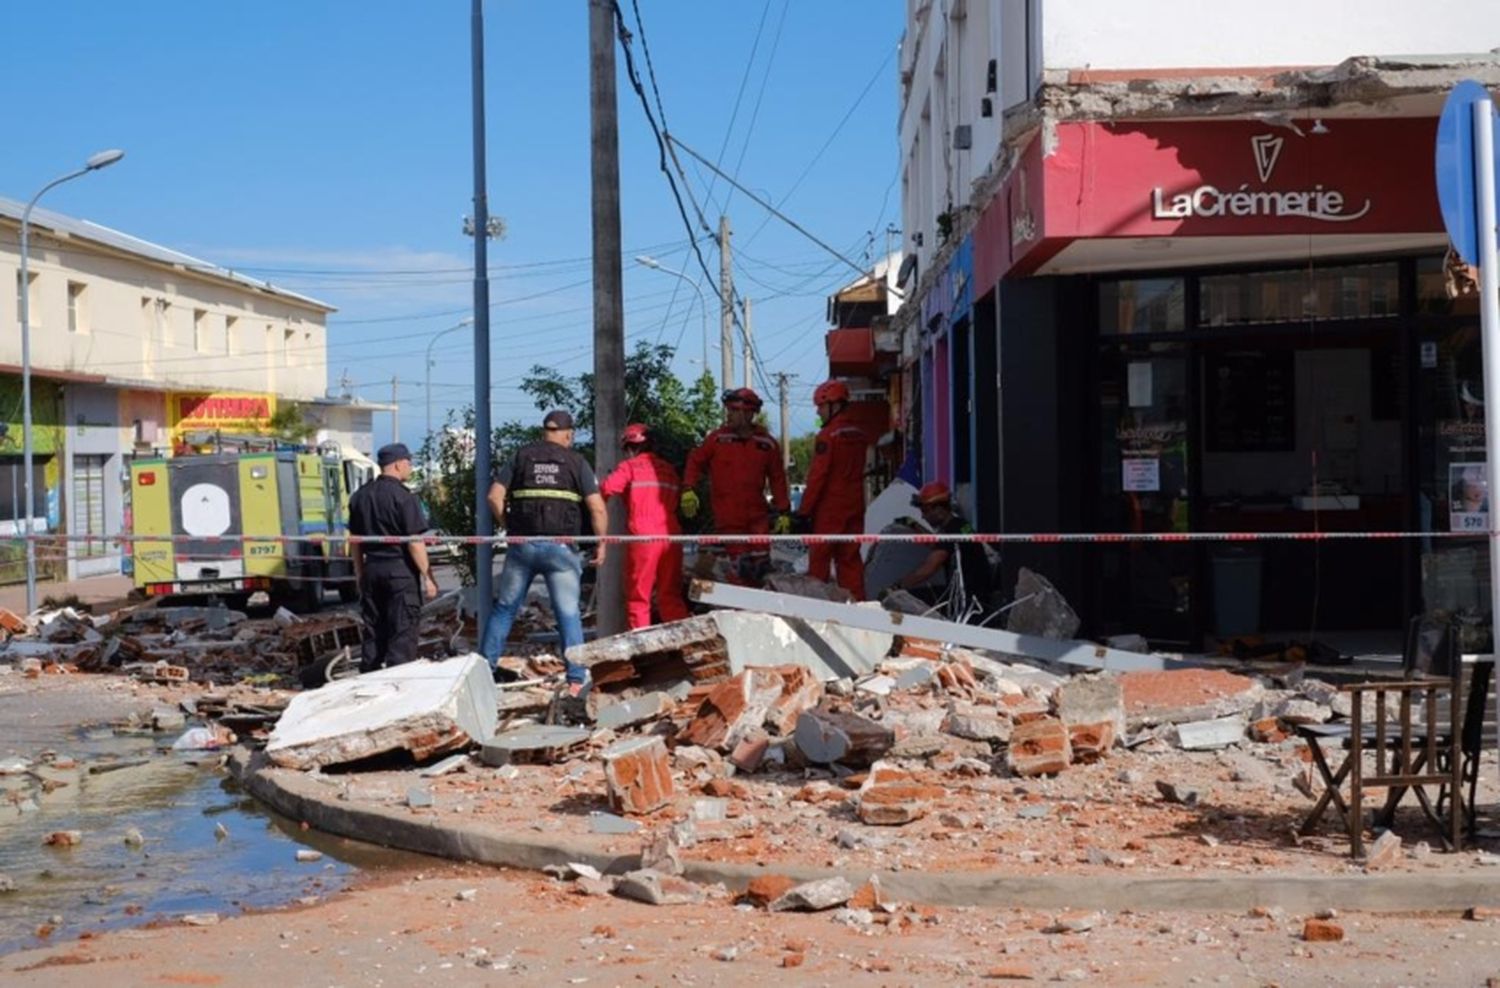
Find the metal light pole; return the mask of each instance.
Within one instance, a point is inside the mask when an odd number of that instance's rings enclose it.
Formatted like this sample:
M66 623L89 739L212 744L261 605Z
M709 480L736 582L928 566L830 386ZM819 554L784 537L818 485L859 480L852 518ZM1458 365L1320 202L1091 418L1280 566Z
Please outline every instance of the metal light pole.
M487 499L491 477L490 340L489 284L487 266L487 235L489 228L486 174L486 140L484 98L484 29L482 0L471 0L471 56L474 206L474 309L475 509L476 535L485 538L494 535L495 524ZM476 639L481 642L493 603L493 543L482 540L476 548Z
M442 337L470 325L474 322L473 317L467 317L456 324L435 334L428 343L424 360L425 378L424 394L425 398L425 433L424 448L427 452L423 459L424 480L430 480L431 466L432 417L431 386L432 351L435 345Z
M36 560L33 519L34 500L33 487L33 422L32 417L29 307L29 234L30 216L38 200L49 190L63 183L116 163L124 157L124 151L117 149L108 149L90 156L82 168L64 175L46 184L30 199L22 214L20 233L20 307L22 366L23 442L23 469L26 527L26 606L28 614L36 609Z
M696 281L688 277L684 273L664 267L656 258L639 254L635 259L638 264L674 277L688 284L697 293L700 310L700 323L702 339L702 358L705 373L710 373L708 358L709 350L705 296Z

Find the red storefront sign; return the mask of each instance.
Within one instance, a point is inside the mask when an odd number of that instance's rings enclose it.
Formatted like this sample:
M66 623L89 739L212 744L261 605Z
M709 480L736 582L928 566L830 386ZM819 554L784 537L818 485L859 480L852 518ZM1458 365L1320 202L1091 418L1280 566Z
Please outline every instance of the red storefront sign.
M1340 119L1295 121L1298 130L1254 120L1058 124L1046 156L1035 138L1006 184L982 216L975 240L977 276L1033 271L1073 240L1086 238L1440 233L1443 229L1432 178L1433 118Z

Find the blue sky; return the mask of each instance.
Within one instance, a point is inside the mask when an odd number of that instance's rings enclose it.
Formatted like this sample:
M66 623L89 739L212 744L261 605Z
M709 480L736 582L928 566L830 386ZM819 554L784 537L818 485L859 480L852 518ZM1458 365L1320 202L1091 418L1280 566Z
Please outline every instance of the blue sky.
M329 385L347 376L361 396L389 401L391 376L399 376L403 439L418 440L423 423L422 353L432 335L470 313L472 245L459 226L472 203L468 0L152 0L146 3L55 0L6 6L7 46L0 70L12 143L0 157L0 194L20 200L100 147L122 147L128 158L114 168L50 192L45 205L233 267L339 306L329 323ZM895 0L638 0L671 132L783 208L811 231L860 262L885 251L887 225L899 222L896 67L902 8ZM536 362L574 374L592 365L586 0L486 0L489 202L509 232L490 249L495 420L536 415L514 384ZM750 299L763 369L795 373L793 432L816 427L808 395L823 373L824 297L854 273L706 171L685 162L693 192L712 222L726 206L736 232L736 288ZM631 262L639 252L700 278L643 115L618 61L627 338L680 342L678 371L696 376L702 349L698 296L676 279ZM465 330L440 341L432 374L435 418L471 394L472 352ZM717 300L705 283L710 337L717 343ZM716 276L718 255L709 241L703 255Z

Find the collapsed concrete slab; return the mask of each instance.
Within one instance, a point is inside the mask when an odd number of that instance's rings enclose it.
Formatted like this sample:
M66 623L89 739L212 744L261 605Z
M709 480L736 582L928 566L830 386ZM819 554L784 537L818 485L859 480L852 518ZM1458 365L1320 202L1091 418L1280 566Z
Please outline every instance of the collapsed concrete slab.
M739 610L716 612L599 639L571 649L569 658L587 667L597 688L606 691L630 685L646 687L686 680L699 684L719 682L754 666L799 665L809 670L821 681L855 677L868 672L889 652L893 637L889 632L854 628L822 621Z
M348 763L395 751L406 751L419 760L460 748L493 734L497 726L496 693L488 663L476 653L439 662L420 660L333 683L294 697L273 728L265 754L277 766L302 770Z

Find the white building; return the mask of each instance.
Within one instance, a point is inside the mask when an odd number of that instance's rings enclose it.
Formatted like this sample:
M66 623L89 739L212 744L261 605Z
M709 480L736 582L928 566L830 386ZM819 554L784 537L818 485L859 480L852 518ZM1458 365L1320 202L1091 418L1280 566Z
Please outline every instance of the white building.
M1449 295L1463 275L1447 263L1433 167L1437 117L1452 84L1467 77L1500 88L1500 5L1456 0L1262 0L1211 4L1164 0L908 0L900 73L905 249L904 304L893 320L905 357L901 404L922 480L946 481L979 531L1097 533L1459 531L1477 517L1454 492L1483 457L1480 358L1473 296ZM1488 627L1486 544L1447 540L1247 545L1232 552L1214 543L1010 547L1007 570L1027 563L1053 577L1078 607L1090 635L1137 631L1164 643L1201 644L1206 633L1398 630L1405 615L1438 609Z
M39 208L32 212L27 286L20 285L19 230L23 204L0 197L0 284L15 285L15 305L0 306L0 530L14 532L24 527L20 386L20 291L29 291L35 456L33 524L46 530L105 537L119 533L127 522L122 479L130 456L168 454L188 431L250 431L270 417L279 401L309 402L322 398L326 387L326 318L332 306L116 231ZM119 547L102 542L71 545L67 567L50 567L60 577L120 571ZM13 578L8 558L0 561L0 578Z

